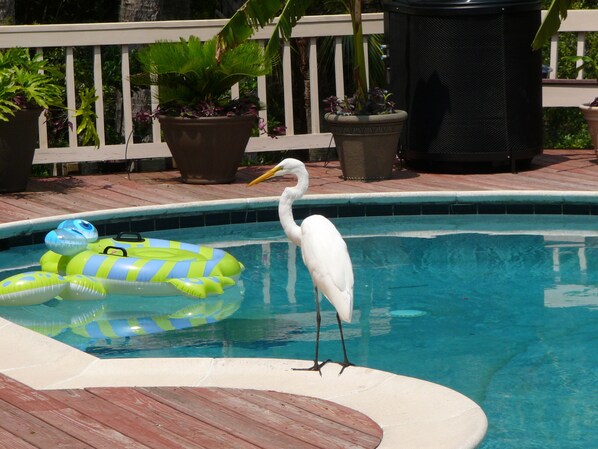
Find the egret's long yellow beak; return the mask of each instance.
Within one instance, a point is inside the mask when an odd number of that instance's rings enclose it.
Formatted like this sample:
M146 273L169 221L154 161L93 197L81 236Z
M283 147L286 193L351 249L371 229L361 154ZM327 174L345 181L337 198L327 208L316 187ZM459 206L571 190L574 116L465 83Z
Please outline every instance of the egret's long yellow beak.
M275 176L277 172L281 170L282 168L278 166L276 166L271 169L262 175L247 184L247 187L249 187L267 180Z

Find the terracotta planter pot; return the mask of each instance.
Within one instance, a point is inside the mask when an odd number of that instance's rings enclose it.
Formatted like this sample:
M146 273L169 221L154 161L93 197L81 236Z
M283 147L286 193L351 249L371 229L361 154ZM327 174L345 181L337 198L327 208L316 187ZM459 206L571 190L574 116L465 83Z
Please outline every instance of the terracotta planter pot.
M181 173L182 182L193 184L217 184L233 182L256 120L254 116L212 117L205 117L194 119L175 117L160 116L159 120L168 146L176 164Z
M581 110L588 125L588 129L592 140L593 146L595 150L598 158L598 106L589 106L589 103L578 106Z
M31 172L31 167L38 141L38 119L43 109L37 109L16 111L14 116L8 122L0 121L0 193L19 192L26 190L27 182Z
M333 135L341 165L344 179L349 180L358 180L367 181L389 179L396 159L399 141L404 122L407 120L407 113L402 110L392 114L344 116L328 113L324 117Z

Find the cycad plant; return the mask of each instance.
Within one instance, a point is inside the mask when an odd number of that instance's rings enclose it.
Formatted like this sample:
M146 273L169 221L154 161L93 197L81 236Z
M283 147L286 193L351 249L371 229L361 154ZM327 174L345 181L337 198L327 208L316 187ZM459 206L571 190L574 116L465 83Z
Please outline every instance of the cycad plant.
M247 77L255 77L269 74L272 69L272 59L266 55L264 48L257 42L249 41L221 53L219 59L216 58L217 43L215 38L202 43L198 37L191 36L188 40L182 39L178 42L166 41L158 41L140 50L137 56L142 66L142 73L131 76L135 84L144 86L157 85L158 89L159 114L172 116L195 117L255 114L259 105L259 100L254 96L231 100L230 95L230 88Z

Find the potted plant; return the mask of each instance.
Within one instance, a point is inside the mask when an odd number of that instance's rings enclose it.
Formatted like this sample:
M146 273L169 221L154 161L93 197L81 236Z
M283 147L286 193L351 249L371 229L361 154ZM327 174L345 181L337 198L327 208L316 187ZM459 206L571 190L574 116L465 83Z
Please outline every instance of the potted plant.
M395 109L394 102L389 100L389 93L379 88L374 88L369 90L361 102L357 95L340 99L336 97L330 97L324 101L328 106L328 111L324 117L334 137L344 179L368 181L387 179L391 177L393 167L397 157L397 150L402 129L408 114L404 111Z
M328 99L329 109L325 117L334 137L343 173L344 179L373 180L390 178L396 157L400 133L407 116L406 111L395 111L388 99L387 93L378 88L367 90L365 51L363 46L362 17L362 0L347 0L342 1L350 12L353 32L353 73L356 90L352 96L342 99ZM237 11L217 36L219 52L235 46L249 38L254 30L271 22L280 11L279 17L266 48L267 54L275 54L281 46L281 41L289 39L294 26L305 13L312 0L274 0L266 2L262 0L247 0L245 4ZM386 136L379 139L373 135Z
M63 74L58 67L43 59L40 54L32 54L28 48L10 48L0 52L0 193L17 192L25 190L38 140L38 120L43 110L54 107L63 108L64 89ZM93 105L96 98L94 89L84 89L80 95L81 107L74 112L81 119L77 130L84 144L92 143L99 146L99 141L95 127Z
M168 146L184 183L201 184L232 183L252 132L259 124L258 111L260 107L260 101L254 94L231 100L230 88L247 77L255 77L269 74L273 64L258 42L246 42L216 56L216 38L203 42L192 36L189 40L171 41L158 41L140 50L137 57L142 67L141 73L132 76L131 80L138 85L147 86L154 85L158 87L157 99L159 106L153 115L159 120Z
M532 44L534 49L539 49L549 41L552 35L559 30L561 22L566 19L571 0L553 0L550 5ZM598 155L598 97L579 106L588 125L588 128L597 157ZM567 59L582 63L577 68L577 70L593 70L596 76L597 86L598 84L598 59L592 57L588 55L582 56L574 56Z
M591 101L581 104L579 107L586 121L596 155L598 158L598 96ZM580 61L581 63L577 68L578 71L591 69L596 75L596 85L598 88L598 58L593 58L586 55L584 56L577 56L570 58L576 61Z

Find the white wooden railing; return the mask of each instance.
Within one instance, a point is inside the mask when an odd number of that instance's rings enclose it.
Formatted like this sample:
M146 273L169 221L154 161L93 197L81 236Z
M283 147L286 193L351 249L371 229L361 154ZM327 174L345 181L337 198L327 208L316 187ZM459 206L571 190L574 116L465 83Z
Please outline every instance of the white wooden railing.
M598 33L598 10L570 10L566 20L562 22L558 33L553 36L550 45L550 66L552 70L543 84L543 106L548 107L564 107L577 106L598 96L598 85L596 80L585 79L583 71L578 72L576 79L572 80L557 79L560 55L558 49L559 34L570 32L576 34L577 38L576 55L585 55L587 33Z
M154 120L152 127L152 142L107 144L105 136L105 114L102 93L102 46L117 46L120 50L122 76L123 136L130 136L133 131L133 118L131 102L130 67L129 49L133 45L146 44L162 39L173 40L194 35L203 40L211 38L225 24L224 20L185 21L15 26L0 26L0 47L29 47L43 51L46 47L65 47L67 107L74 110L76 98L74 48L82 46L93 48L94 85L99 96L96 104L97 124L101 144L99 148L79 147L73 130L69 130L68 147L49 148L45 121L40 117L40 148L36 151L34 163L60 163L126 159L139 159L171 156L165 143L161 141L159 124ZM286 43L282 53L284 117L287 135L274 139L264 136L251 138L246 152L272 151L329 147L331 140L330 134L320 132L321 99L318 95L317 37L335 36L335 54L334 58L336 95L344 96L342 37L352 34L349 16L345 15L307 16L294 28L294 37L308 38L309 68L311 87L311 134L294 134L293 101L291 82L291 48ZM576 106L591 97L587 90L597 88L588 81L578 80L571 84L554 82L558 60L556 36L551 44L551 78L543 86L544 106ZM583 54L586 32L598 32L598 10L571 11L569 17L561 26L561 32L576 32L578 37L578 54ZM382 34L384 26L382 13L364 14L364 35ZM259 97L267 106L266 77L261 77L257 83ZM255 34L254 39L265 40L271 33L271 29L267 28ZM269 110L260 112L265 119ZM367 37L363 44L367 46Z

